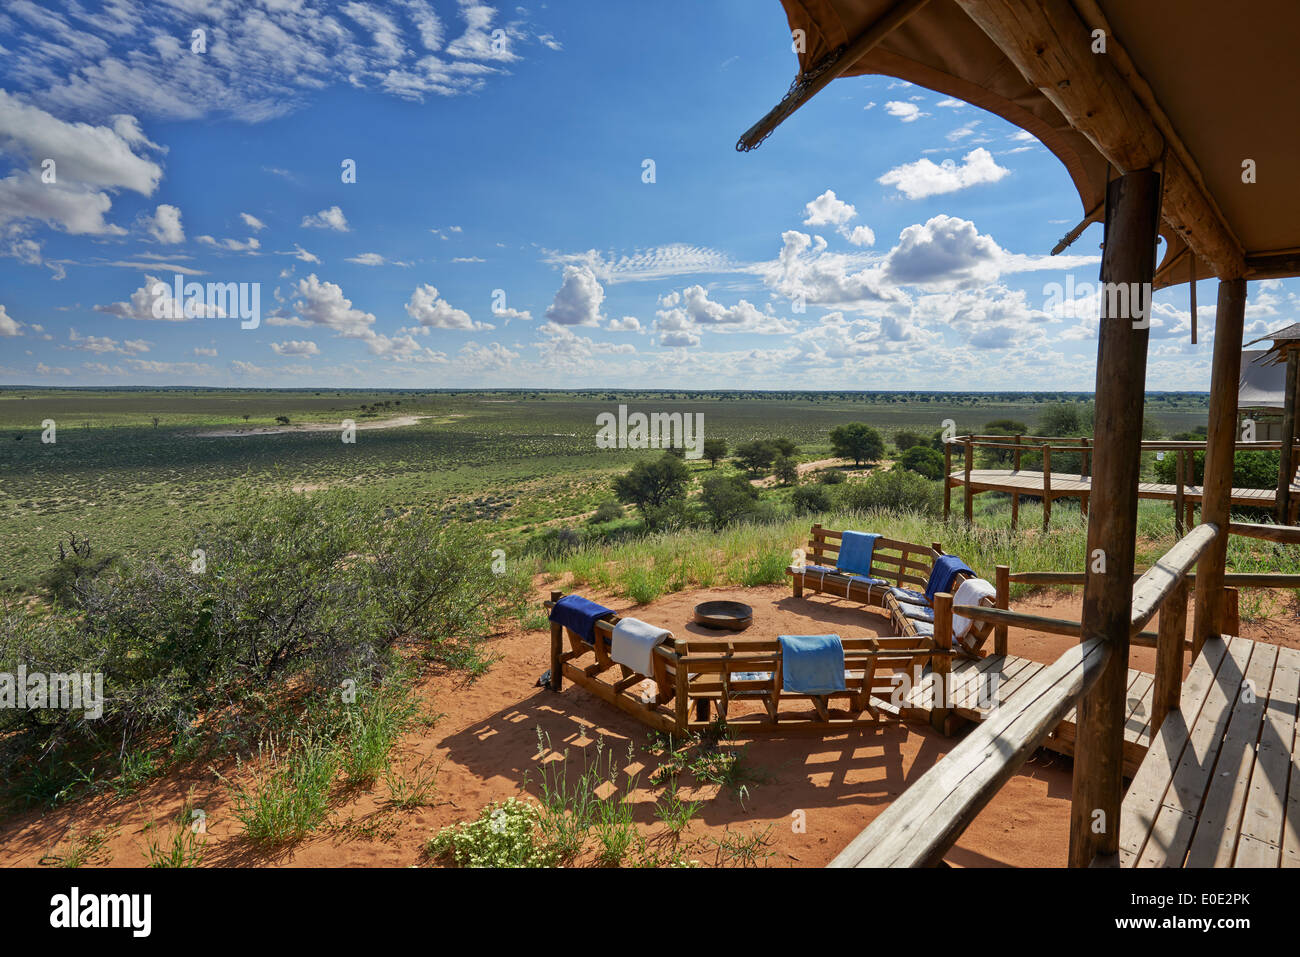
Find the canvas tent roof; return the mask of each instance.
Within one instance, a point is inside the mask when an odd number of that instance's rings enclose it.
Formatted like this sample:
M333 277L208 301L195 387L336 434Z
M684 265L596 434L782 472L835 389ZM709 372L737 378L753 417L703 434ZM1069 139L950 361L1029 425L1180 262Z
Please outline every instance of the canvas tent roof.
M1256 408L1284 409L1286 369L1285 365L1267 361L1269 350L1242 350L1238 397L1238 405L1240 409Z
M1157 287L1181 283L1191 278L1190 243L1197 249L1196 277L1224 276L1223 262L1245 263L1239 273L1248 278L1300 275L1300 199L1291 170L1300 150L1300 60L1292 47L1300 31L1300 4L1293 0L1255 0L1240 8L1209 0L1037 0L1046 21L1070 27L1050 36L1041 25L1017 23L1010 4L975 0L782 0L791 30L804 30L805 48L798 58L801 75L824 66L840 47L851 44L899 7L918 8L840 75L884 74L975 104L1032 133L1063 162L1076 187L1085 217L1100 219L1108 173L1172 160L1188 173L1183 177L1166 176L1165 255L1156 274ZM1061 49L1076 56L1092 42L1092 29L1105 29L1108 45L1098 69L1123 81L1093 89L1087 77L1069 74ZM1066 117L1070 97L1089 119L1102 114L1137 147L1118 156L1114 140L1099 146L1095 132L1078 132L1080 113ZM1026 79L1025 65L1041 68L1036 78L1056 76L1055 89ZM1242 182L1242 162L1254 159L1257 182ZM1004 34L999 44L985 31L1000 15ZM1010 34L1019 48L1016 61L1004 51ZM1190 191L1198 194L1183 212L1178 203ZM1061 94L1073 82L1077 90Z

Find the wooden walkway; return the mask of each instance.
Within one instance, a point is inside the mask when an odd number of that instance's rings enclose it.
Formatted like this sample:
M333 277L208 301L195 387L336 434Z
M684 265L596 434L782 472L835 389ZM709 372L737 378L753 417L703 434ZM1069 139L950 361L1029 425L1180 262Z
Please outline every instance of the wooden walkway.
M1297 759L1297 719L1300 697L1300 652L1236 637L1208 641L1183 686L1179 711L1169 713L1124 798L1120 835L1120 865L1134 867L1300 867L1300 763Z
M971 471L970 484L971 492L998 491L1042 497L1046 494L1053 498L1085 498L1091 494L1091 477L1070 473L1050 473L1050 487L1045 493L1043 472L1039 470L1001 470L981 469ZM1275 489L1233 488L1231 500L1232 504L1270 508L1274 505L1277 493ZM1141 482L1138 487L1139 498L1173 502L1177 500L1177 485ZM1203 487L1188 484L1183 486L1184 501L1200 503ZM951 488L966 485L965 471L960 469L948 475ZM1300 495L1300 485L1292 484L1292 492Z
M1038 662L1014 656L990 655L978 660L963 659L954 661L950 680L952 709L958 716L974 722L984 721L994 706L1004 704L1046 666ZM1133 777L1146 754L1150 741L1149 729L1154 675L1130 668L1123 762L1126 776ZM1044 743L1044 747L1065 755L1073 755L1077 715L1073 710ZM926 711L933 710L935 702L935 675L927 672L905 699L906 705Z

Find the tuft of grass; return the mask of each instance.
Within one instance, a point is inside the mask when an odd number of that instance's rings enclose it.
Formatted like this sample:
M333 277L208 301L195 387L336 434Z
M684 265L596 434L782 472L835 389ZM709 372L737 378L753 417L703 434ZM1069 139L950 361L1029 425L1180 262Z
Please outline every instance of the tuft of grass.
M165 839L158 836L152 837L146 846L151 868L189 868L201 866L206 848L206 838L203 827L193 818L193 805L187 800L178 816L171 824L171 835Z
M385 784L389 793L388 804L396 809L407 810L432 805L437 791L436 776L441 767L441 762L433 768L426 767L429 758L425 758L416 765L409 776L389 768L384 771L383 776Z
M243 825L246 836L255 845L274 846L296 841L317 828L327 817L331 790L342 763L338 748L306 737L292 741L286 754L280 754L274 745L262 753L270 770L252 786L239 785L232 788L234 813Z

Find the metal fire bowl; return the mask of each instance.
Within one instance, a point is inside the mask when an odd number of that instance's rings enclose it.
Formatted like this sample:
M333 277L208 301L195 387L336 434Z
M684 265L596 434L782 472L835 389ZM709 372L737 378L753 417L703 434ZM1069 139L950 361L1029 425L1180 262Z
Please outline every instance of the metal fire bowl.
M748 605L734 601L720 600L706 602L696 605L694 609L694 621L704 627L737 631L743 631L753 623L753 609Z

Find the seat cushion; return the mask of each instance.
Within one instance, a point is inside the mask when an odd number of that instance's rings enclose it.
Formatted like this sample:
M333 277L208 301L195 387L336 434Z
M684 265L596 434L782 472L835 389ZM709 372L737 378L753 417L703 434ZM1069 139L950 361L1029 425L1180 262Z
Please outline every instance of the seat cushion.
M927 637L933 637L934 633L934 627L932 623L909 619L917 635Z
M934 613L933 609L916 605L905 604L900 607L903 614L907 618L918 621L933 623L934 619Z
M923 593L911 589L896 587L890 587L889 592L898 602L914 605L920 605L928 607L928 603Z

